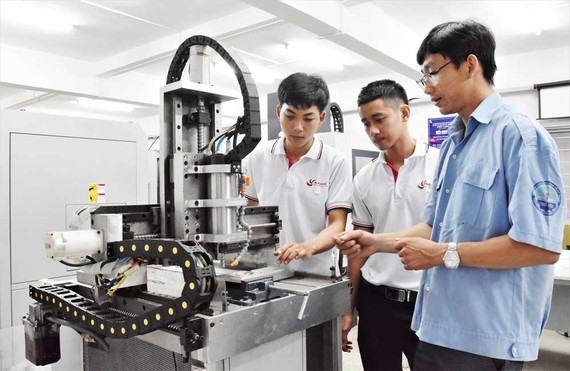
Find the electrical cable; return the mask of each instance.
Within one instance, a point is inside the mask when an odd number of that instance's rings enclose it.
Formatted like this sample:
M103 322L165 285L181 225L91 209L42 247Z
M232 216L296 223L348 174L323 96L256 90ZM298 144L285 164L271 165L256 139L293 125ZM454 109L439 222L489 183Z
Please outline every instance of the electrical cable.
M237 145L237 137L238 131L241 127L243 123L243 116L238 116L235 124L225 129L216 135L210 142L207 147L211 153L218 152L221 142L224 137L229 140L232 136L234 137L233 144L234 149ZM214 142L220 141L214 152Z
M233 136L233 148L235 148L237 144L237 137L238 137L237 133L237 129L236 129Z
M226 136L225 134L223 135L219 138L217 142L215 151L218 152L220 148L222 143L223 143L223 139L227 137Z
M62 264L71 267L80 267L90 265L97 263L95 259L90 256L86 256L86 257L89 261L88 262L78 263L72 263L62 260L58 261Z
M117 283L113 285L113 287L109 289L107 293L109 296L113 296L116 290L120 288L126 281L131 274L138 270L143 260L142 259L138 259L133 261L132 261L129 268L123 272L118 274L112 281Z
M201 148L199 148L198 152L202 152L208 148L209 144L206 145Z
M242 116L238 116L237 121L236 119L235 129L233 133L233 148L236 148L237 144L237 140L239 129L241 129L242 124L244 123L243 118Z
M104 261L103 261L100 267L101 269L107 264L113 262L114 262L118 259L108 259Z
M109 289L107 293L109 296L113 296L116 290L120 288L128 278L128 275L122 275L122 276L119 280L114 286L113 288ZM117 278L119 277L118 275Z
M177 371L177 367L176 354L175 352L172 352L173 354L174 367L174 371Z
M47 314L45 317L46 320L60 325L69 327L73 329L79 333L87 335L91 337L106 351L110 351L110 346L102 336L94 332L87 328L83 328L76 324L66 320L57 317L50 314Z
M161 136L157 136L153 142L151 144L148 149L149 151L152 147L160 137Z
M233 125L223 130L211 139L207 147L211 153L212 152L213 152L212 148L215 141L216 141L221 137L229 132L235 128L235 125Z

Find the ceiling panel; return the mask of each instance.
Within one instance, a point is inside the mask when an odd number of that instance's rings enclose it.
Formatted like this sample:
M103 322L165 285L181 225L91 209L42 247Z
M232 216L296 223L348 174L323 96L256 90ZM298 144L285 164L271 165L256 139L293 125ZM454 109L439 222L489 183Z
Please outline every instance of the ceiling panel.
M490 27L495 35L497 43L497 56L503 56L558 47L568 47L570 43L570 1L566 0L558 1L528 1L496 0L488 1L458 0L454 1L444 0L433 0L429 1L415 0L406 0L404 7L402 1L382 0L371 2L377 7L405 25L411 30L423 38L433 26L453 20L474 19L484 23ZM533 34L534 27L539 26L543 32L539 35Z
M61 112L90 115L104 112L104 113L115 116L133 119L155 115L158 111L157 107L145 107L133 105L129 105L119 106L119 109L115 108L103 108L92 106L86 106L81 103L81 98L64 95L59 95L43 100L33 105L33 107L44 112L50 110L55 113Z
M242 3L233 1L225 2L221 0L195 1L174 0L154 1L24 1L1 0L0 5L0 41L7 44L86 61L98 61L122 52L199 25L212 19L232 13L245 7ZM22 26L22 12L32 14L57 14L70 21L75 26L71 32L50 32L40 26ZM120 14L92 5L100 5L124 13ZM130 15L158 24L154 25L128 16Z
M10 97L21 93L25 91L24 89L16 88L8 86L2 85L0 85L0 101L2 101Z
M260 92L264 94L275 91L280 80L292 73L302 71L309 73L317 73L323 75L329 84L374 75L389 73L390 71L375 63L347 49L338 46L325 39L320 39L315 35L289 23L281 22L243 34L224 39L222 43L232 56L237 56L242 59L253 73ZM213 52L212 61L218 66L222 66L216 71L212 70L212 84L229 88L237 88L234 75L217 54ZM139 68L138 72L160 77L166 77L172 56Z
M234 13L247 8L248 6L238 1L216 0L210 0L206 1L198 0L163 0L159 1L153 0L95 0L91 3L101 4L101 5L169 27L177 31L183 31L208 21Z

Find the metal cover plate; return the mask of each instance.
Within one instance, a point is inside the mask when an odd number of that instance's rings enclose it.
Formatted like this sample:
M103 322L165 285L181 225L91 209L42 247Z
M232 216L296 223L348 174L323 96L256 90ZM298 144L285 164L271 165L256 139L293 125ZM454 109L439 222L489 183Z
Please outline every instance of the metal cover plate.
M176 82L166 85L161 88L161 94L174 92L181 96L188 95L193 97L200 96L216 103L224 102L241 98L241 94L234 91L213 86L181 80Z

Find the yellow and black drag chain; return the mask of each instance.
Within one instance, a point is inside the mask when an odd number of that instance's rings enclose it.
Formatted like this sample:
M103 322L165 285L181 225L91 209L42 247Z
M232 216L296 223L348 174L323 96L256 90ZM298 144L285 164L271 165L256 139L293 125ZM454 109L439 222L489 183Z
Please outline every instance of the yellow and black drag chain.
M153 331L164 327L201 309L207 308L216 290L216 282L212 258L200 245L193 242L162 239L151 239L149 240L127 240L108 244L108 257L113 258L122 258L126 257L147 259L164 258L168 259L181 267L185 281L185 285L180 297L160 306L133 317L123 315L106 307L101 307L95 302L62 285L36 284L30 285L30 297L39 302L50 305L60 318L76 323L106 337L117 338L128 338Z

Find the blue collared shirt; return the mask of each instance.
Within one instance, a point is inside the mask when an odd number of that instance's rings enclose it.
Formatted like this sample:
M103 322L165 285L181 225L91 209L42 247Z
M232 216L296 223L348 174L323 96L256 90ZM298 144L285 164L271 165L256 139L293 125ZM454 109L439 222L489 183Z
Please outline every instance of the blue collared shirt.
M506 106L498 93L494 93L481 102L469 119L466 131L461 118L457 117L451 125L449 138L443 143L433 185L433 190L423 215L424 221L433 227L432 240L438 242L453 242L482 241L507 234L511 239L555 252L561 252L563 226L566 218L565 195L560 173L558 150L553 140L544 128ZM553 265L543 265L514 269L484 269L460 266L457 270L449 270L440 265L424 272L421 283L412 326L421 340L429 343L495 358L526 361L537 359L540 334L546 322L550 307L553 283Z

